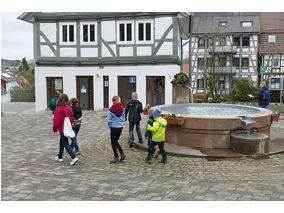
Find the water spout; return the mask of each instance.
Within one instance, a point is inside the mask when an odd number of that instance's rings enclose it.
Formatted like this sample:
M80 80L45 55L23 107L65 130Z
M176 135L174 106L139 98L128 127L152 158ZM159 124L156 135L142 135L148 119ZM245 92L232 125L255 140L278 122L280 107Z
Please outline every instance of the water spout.
M251 125L256 123L256 121L246 116L240 116L241 121L243 128L247 130L247 135L249 135L251 131Z
M192 88L189 86L185 84L184 85L185 88L189 89L189 102L192 103L193 103L193 99Z

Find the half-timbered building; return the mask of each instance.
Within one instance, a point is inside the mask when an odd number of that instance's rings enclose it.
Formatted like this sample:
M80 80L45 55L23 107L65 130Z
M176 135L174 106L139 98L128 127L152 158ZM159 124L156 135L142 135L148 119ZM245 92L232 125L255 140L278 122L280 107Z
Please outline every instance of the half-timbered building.
M178 15L183 16L187 14L172 13L93 13L89 12L81 13L57 13L24 13L18 18L33 24L34 40L34 59L36 64L35 71L36 105L37 112L48 107L49 102L54 96L56 90L66 93L70 98L77 97L83 109L93 110L107 108L112 104L111 97L115 95L120 95L124 107L130 99L132 92L137 91L144 106L147 105L172 104L172 86L170 82L175 74L180 72L181 54L181 40L178 22Z
M235 83L234 79L247 79L256 82L258 78L258 40L260 29L259 13L225 13L192 13L192 35L190 56L191 58L191 78L193 90L193 93L202 92L207 92L207 87L206 83L207 75L209 70L218 75L218 89L219 93L228 92L230 89L235 87Z
M266 79L271 76L275 77L279 77L284 74L284 12L260 12L261 29L259 43L259 52L261 60L261 66L265 67L266 71L266 75L262 76Z

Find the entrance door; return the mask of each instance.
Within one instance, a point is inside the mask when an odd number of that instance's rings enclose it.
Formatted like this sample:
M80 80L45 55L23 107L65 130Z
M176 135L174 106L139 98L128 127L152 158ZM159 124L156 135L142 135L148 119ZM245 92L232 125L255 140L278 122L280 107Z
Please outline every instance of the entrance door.
M123 107L126 107L127 103L130 102L131 98L131 94L134 92L136 92L136 77L134 76L126 76L128 77L122 76L118 76L118 95L120 96Z
M146 79L146 104L150 104L148 105L153 106L161 105L165 104L165 91L164 87L165 83L165 77L163 76L147 76Z
M94 109L93 104L93 76L78 76L76 77L77 87L77 97L81 108L85 110L92 110Z
M104 103L104 108L108 108L109 106L109 76L103 76L103 87Z
M62 77L48 77L46 78L47 92L47 107L49 107L49 104L51 100L55 97L55 91L59 90L62 94L63 92L63 82Z

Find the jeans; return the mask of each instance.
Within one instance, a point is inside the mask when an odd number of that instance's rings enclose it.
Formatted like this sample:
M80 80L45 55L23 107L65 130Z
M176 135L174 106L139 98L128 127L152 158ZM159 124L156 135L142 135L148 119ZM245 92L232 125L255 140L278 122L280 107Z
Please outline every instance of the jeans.
M71 145L72 151L74 146L75 148L75 152L79 152L79 149L77 141L77 135L80 129L81 124L78 124L76 125L72 128L75 134L75 137L71 139L72 143L71 141Z
M259 105L259 107L267 109L269 108L269 104L267 105Z
M152 140L150 139L148 139L148 149L151 145ZM156 147L154 145L153 152L153 154L156 150Z
M129 122L129 132L130 140L133 141L134 141L133 131L135 123L136 125L136 131L140 142L141 141L143 140L140 128L140 122L136 122L136 123Z
M158 144L160 150L162 155L162 161L167 161L167 157L166 153L164 149L164 142L156 142L152 141L150 146L148 150L148 158L152 158L151 157L153 154L155 146Z
M111 143L114 155L114 157L118 157L118 155L117 148L119 151L121 155L123 153L123 151L119 143L118 144L118 140L121 134L122 130L112 130L110 131Z
M64 148L65 148L73 160L76 157L74 153L71 148L71 147L68 142L68 138L63 135L65 134L61 134L60 136L59 151L58 158L61 159L62 159L63 154L64 150Z

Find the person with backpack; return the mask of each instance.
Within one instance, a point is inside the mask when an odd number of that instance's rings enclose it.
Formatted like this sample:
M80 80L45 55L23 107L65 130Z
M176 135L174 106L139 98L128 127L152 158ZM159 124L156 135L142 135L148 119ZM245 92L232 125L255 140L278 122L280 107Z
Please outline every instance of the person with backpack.
M52 110L53 114L55 114L57 107L56 102L57 104L57 100L61 93L59 93L61 92L57 90L56 92L55 90L55 96L51 101L49 104L50 109Z
M260 84L260 88L259 92L257 96L249 95L251 98L258 99L259 105L259 107L267 109L269 108L270 92L268 88L267 87L265 82L261 82Z
M71 125L73 123L74 119L72 109L68 104L69 100L67 95L65 94L61 94L58 99L57 102L57 107L53 120L53 131L55 132L59 131L60 135L59 152L57 156L55 158L56 161L62 162L63 160L63 156L64 148L66 149L72 159L72 160L69 165L75 165L75 164L78 160L71 147L68 142L68 137L65 136L64 133L65 118L68 117L70 121L70 125L71 131L73 131Z
M141 115L140 115L143 111L142 103L138 100L138 94L135 92L134 91L131 95L132 100L127 104L125 111L125 114L126 122L128 113L129 111L129 118L128 116L129 126L129 144L130 148L133 147L134 138L133 133L134 126L136 125L136 130L140 144L143 144L143 140L142 135L140 128Z

